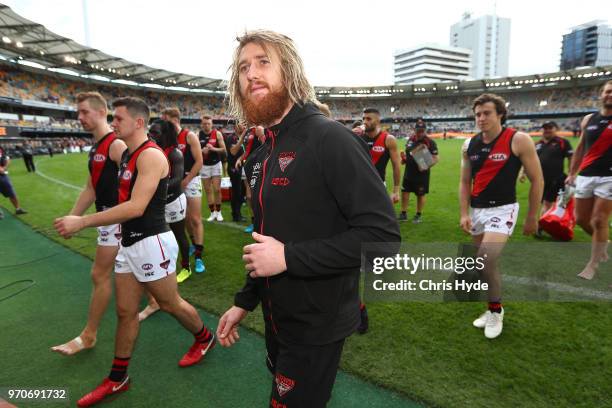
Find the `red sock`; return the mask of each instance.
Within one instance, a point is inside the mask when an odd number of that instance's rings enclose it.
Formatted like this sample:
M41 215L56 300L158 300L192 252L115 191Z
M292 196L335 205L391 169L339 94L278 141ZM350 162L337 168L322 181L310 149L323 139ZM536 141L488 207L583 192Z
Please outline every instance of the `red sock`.
M501 313L502 309L502 303L500 302L488 302L488 309L493 313Z
M360 305L359 306L360 310L361 310L365 309L365 305L364 303L360 301Z

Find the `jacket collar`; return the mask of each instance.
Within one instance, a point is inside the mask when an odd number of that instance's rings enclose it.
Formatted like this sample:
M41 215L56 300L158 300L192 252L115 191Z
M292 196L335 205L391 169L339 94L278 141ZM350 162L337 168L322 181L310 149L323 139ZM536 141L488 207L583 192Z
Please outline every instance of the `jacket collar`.
M292 108L282 120L281 122L273 126L269 129L276 134L283 131L288 129L299 122L310 116L317 115L322 115L319 109L312 103L309 102L304 104L300 103L294 103L294 106Z

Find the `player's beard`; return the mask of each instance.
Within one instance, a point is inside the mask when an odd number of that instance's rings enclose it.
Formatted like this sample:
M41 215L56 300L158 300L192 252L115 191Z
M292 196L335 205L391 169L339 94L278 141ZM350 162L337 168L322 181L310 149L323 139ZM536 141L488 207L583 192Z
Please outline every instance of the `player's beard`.
M243 98L243 107L247 121L253 125L271 126L282 117L290 102L290 99L287 90L283 87L282 89L275 91L271 91L257 102L253 102L250 98Z

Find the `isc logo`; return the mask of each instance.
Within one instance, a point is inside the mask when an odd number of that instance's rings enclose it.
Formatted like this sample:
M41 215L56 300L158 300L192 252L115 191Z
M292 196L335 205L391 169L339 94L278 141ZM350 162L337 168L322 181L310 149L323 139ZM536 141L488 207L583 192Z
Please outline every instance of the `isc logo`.
M489 157L490 160L495 161L503 161L507 160L508 157L509 156L504 153L494 153L496 154L491 154Z
M101 154L96 154L93 159L97 162L101 162L105 160L105 156Z

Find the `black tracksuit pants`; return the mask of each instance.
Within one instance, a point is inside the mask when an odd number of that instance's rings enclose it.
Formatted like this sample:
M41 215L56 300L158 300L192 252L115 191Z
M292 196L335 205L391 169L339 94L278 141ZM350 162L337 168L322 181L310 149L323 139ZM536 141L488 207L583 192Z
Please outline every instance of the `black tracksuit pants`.
M345 339L324 345L297 345L284 343L266 329L267 367L274 376L272 387L269 406L273 408L324 408L330 399L338 368Z

